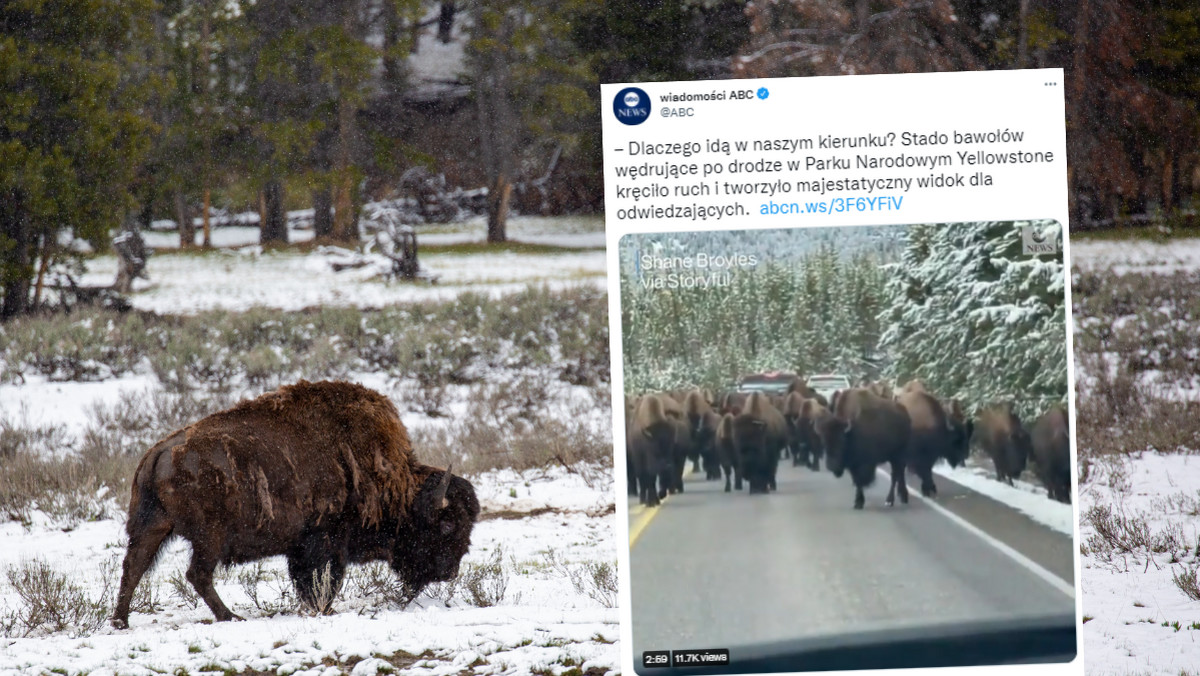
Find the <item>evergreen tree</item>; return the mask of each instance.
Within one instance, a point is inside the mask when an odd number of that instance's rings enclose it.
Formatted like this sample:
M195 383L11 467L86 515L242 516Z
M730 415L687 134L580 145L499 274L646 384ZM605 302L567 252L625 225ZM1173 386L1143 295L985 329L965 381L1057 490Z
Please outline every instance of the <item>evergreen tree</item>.
M142 114L141 104L147 95L145 85L131 78L144 71L134 66L138 55L135 47L148 37L152 4L145 1L60 1L25 0L0 4L0 155L0 287L3 293L0 318L7 319L29 310L36 271L42 278L54 263L72 255L56 243L62 228L100 248L106 247L110 229L116 227L133 204L129 192L136 168L147 151L150 123Z
M879 320L885 328L880 345L892 358L888 376L899 383L918 377L941 396L960 398L975 408L994 400L1014 400L1023 419L1040 414L1050 403L1064 401L1067 393L1064 271L1061 256L1026 256L1021 251L1020 226L1029 223L995 222L960 225L910 226L910 243L898 263L888 267L887 299ZM1056 223L1040 222L1038 227L1059 228Z

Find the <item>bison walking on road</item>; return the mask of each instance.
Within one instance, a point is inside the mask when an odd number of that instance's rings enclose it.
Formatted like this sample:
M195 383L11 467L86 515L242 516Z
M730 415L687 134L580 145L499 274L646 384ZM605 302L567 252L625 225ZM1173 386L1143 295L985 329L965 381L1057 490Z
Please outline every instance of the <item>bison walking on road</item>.
M780 449L787 444L787 426L783 417L763 392L752 392L747 398L742 413L734 417L732 423L732 437L741 470L749 484L748 492L752 494L765 493L776 488L776 473L780 457Z
M937 488L933 478L932 468L939 458L951 459L960 456L960 447L964 442L955 426L938 401L922 389L909 389L895 399L908 413L911 423L911 428L906 465L920 478L922 495L926 497L936 496Z
M725 481L724 492L731 492L730 478L733 477L735 490L742 490L743 485L740 461L734 446L733 435L733 414L728 413L721 417L717 427L715 446L718 461L724 473Z
M863 509L865 504L863 489L874 482L878 465L888 462L891 470L891 482L885 504L893 506L897 491L902 504L908 503L908 493L905 481L905 468L911 421L905 409L893 400L879 396L867 389L857 388L841 392L837 398L837 408L832 416L819 423L818 430L824 445L827 468L839 479L848 469L856 489L854 509Z
M112 624L126 629L133 593L168 538L180 537L191 543L193 556L185 576L219 621L237 619L213 589L213 570L220 564L238 564L282 554L300 599L314 606L316 572L328 570L338 590L348 564L386 560L414 595L431 582L453 579L467 550L480 507L471 483L446 471L419 463L413 455L408 435L392 402L375 391L347 382L308 382L302 380L205 418L168 436L145 452L133 477L126 529L129 541Z
M673 415L670 404L671 398L665 395L647 394L640 398L627 432L627 445L629 456L634 465L641 504L656 506L670 492L674 491L676 478L679 474L676 467L681 438L687 434L686 427L680 418Z
M997 479L1011 486L1024 470L1032 448L1031 440L1014 411L1011 404L1005 403L988 407L981 412L975 432L979 439L979 444L993 461Z
M1034 423L1031 436L1036 472L1047 489L1049 498L1068 504L1071 502L1071 478L1069 425L1066 411L1060 404L1052 407Z

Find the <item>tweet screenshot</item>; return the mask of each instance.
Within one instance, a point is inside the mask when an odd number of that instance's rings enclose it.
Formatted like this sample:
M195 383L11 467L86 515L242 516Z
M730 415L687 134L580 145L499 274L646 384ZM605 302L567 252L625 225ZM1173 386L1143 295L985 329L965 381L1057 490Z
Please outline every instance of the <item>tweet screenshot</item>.
M1062 69L617 84L601 86L615 444L619 519L623 664L636 674L733 674L915 669L912 673L971 674L999 664L1021 674L1083 674L1077 633L1080 622L1070 310L1066 139Z

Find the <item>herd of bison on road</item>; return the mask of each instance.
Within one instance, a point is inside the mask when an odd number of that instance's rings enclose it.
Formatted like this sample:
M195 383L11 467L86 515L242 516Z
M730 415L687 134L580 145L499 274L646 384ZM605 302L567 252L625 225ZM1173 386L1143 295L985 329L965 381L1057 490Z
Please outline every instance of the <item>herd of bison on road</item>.
M1055 404L1026 429L1008 402L983 407L974 420L965 415L958 400L941 401L914 379L898 390L881 381L835 392L828 401L797 376L784 394L725 392L717 395L700 388L626 396L628 494L639 496L639 503L656 507L668 494L684 491L683 474L688 460L710 480L720 480L724 473L725 491L740 490L745 480L750 494L764 494L776 490L776 473L781 457L819 472L821 458L836 478L848 472L855 486L854 509L864 508L864 488L873 483L878 465L889 464L891 481L885 504L893 506L896 496L907 505L906 469L920 478L922 496L936 496L932 467L941 458L954 468L964 463L974 441L994 462L996 478L1011 485L1031 460L1051 499L1070 504L1071 494L1069 427L1065 407Z

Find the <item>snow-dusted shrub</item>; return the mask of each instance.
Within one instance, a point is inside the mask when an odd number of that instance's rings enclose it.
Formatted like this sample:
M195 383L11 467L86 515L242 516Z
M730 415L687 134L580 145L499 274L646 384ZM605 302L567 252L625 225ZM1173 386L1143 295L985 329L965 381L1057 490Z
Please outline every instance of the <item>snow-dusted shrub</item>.
M588 561L573 567L569 568L569 577L576 593L587 596L608 608L617 607L619 586L616 564L602 561Z
M255 608L269 616L278 614L295 612L299 605L290 582L276 571L267 569L264 560L239 567L234 577Z
M47 561L36 559L7 567L6 579L15 591L20 603L16 609L0 611L0 626L7 636L21 637L41 634L65 632L73 637L89 635L104 625L111 610L107 590L98 598L92 598L81 585L74 582L66 575L57 571Z
M35 511L44 514L53 525L64 530L72 530L81 523L109 517L114 510L123 507L116 497L128 495L125 486L137 463L137 456L99 454L95 453L40 455L24 452L0 460L0 519L16 521L28 527L33 523Z
M109 310L84 309L68 314L53 314L46 316L18 317L9 322L0 338L0 376L7 383L26 373L37 373L59 381L95 381L121 375L133 369L151 346L152 336L141 316L134 314L122 314Z
M491 607L501 603L506 595L508 580L508 572L504 564L502 546L497 544L491 558L486 563L467 563L465 569L460 575L465 597L475 607Z

